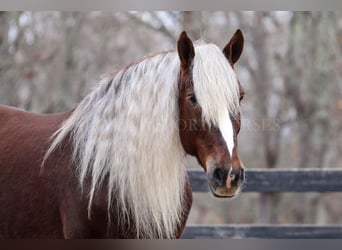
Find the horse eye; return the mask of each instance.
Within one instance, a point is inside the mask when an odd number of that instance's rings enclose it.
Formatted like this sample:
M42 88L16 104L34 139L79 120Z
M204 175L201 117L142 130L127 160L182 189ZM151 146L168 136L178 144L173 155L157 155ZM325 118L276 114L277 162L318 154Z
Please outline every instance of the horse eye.
M240 96L239 101L241 102L243 100L244 96L244 94L243 94L241 95Z
M190 102L194 105L196 105L197 104L197 100L195 96L193 94L189 99Z

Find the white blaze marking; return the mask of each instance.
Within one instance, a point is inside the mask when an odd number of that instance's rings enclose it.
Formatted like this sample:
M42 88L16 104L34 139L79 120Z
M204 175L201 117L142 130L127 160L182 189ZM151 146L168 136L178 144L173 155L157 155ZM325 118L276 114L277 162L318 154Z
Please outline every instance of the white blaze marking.
M228 110L223 110L225 111L221 112L219 119L219 128L222 135L225 141L231 157L232 158L233 151L234 145L234 137L232 121L231 121Z

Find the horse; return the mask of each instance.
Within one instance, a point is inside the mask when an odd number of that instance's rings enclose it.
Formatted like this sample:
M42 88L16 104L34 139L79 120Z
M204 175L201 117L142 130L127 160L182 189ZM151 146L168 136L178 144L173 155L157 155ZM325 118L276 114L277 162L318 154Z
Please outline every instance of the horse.
M242 53L244 40L242 32L237 30L222 51L213 43L193 43L184 30L177 39L177 49L154 54L102 78L93 90L87 95L70 111L53 114L38 114L2 105L0 110L0 237L7 238L180 238L184 230L192 202L192 192L185 165L186 154L194 156L206 173L211 193L217 197L234 197L239 193L245 177L243 164L238 155L237 135L240 129L240 107L244 92L233 68Z

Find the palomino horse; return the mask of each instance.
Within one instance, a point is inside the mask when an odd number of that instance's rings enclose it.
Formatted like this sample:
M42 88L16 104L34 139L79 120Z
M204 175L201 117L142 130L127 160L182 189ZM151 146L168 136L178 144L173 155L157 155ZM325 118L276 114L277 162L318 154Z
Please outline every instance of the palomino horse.
M26 112L7 106L0 106L0 236L7 238L21 237L62 238L179 238L183 232L192 202L191 190L185 166L185 154L194 155L207 174L209 187L214 195L220 197L232 197L237 194L244 179L244 171L237 152L237 137L240 127L240 102L243 96L243 91L234 73L234 65L239 58L243 48L243 35L239 29L222 51L215 44L194 45L184 31L178 39L178 51L162 52L146 58L102 79L96 88L79 103L74 110L64 113L44 115Z

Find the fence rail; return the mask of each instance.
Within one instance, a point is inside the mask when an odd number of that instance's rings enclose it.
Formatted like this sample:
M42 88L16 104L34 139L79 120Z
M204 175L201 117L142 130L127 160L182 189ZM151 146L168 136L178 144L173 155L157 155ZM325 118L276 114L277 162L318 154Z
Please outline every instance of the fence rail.
M246 171L247 180L242 192L342 192L342 169L255 169ZM208 192L207 178L203 170L199 169L190 169L188 172L193 192Z
M327 226L307 225L252 225L247 224L243 225L218 225L214 226L204 225L199 226L191 225L187 226L182 238L186 239L215 238L257 238L280 239L338 239L342 238L342 226L337 226L331 225Z
M246 171L247 180L242 192L342 192L342 168L337 169L254 169ZM323 239L321 238L333 239L342 238L342 225L273 225L244 224L240 225L188 225L182 237L186 239L201 238L260 238L283 239ZM188 172L193 192L209 192L206 174L200 169L189 169Z

